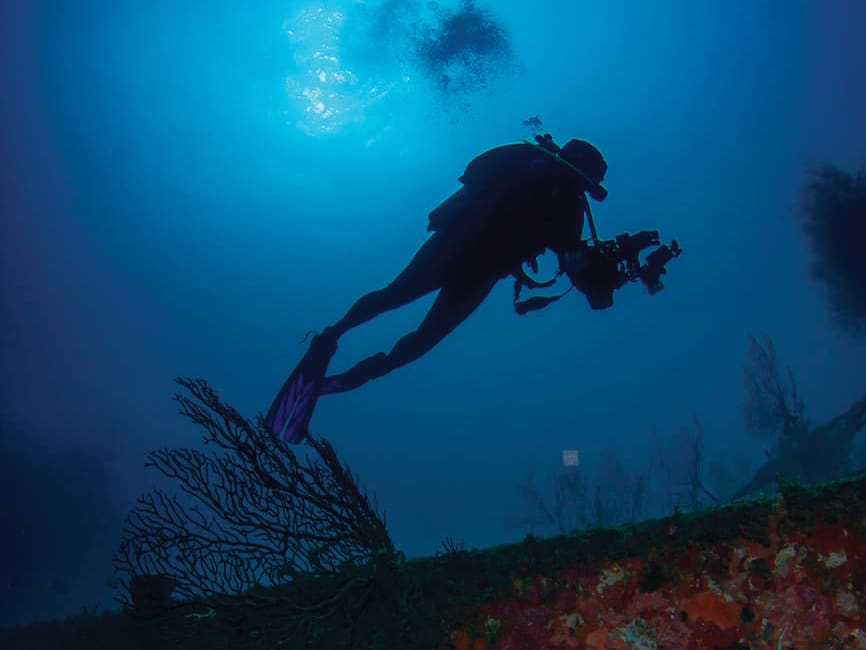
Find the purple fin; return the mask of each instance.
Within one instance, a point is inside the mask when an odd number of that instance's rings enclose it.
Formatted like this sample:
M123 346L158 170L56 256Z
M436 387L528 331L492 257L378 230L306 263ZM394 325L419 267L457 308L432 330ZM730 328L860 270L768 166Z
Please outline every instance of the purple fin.
M299 444L306 433L306 428L316 402L317 392L313 383L306 379L299 367L288 379L274 401L264 421L267 427L275 437L291 444Z
M291 444L299 444L308 433L308 426L320 394L319 389L331 358L336 350L336 342L317 336L313 340L307 353L286 381L270 408L265 419L265 425L276 438Z

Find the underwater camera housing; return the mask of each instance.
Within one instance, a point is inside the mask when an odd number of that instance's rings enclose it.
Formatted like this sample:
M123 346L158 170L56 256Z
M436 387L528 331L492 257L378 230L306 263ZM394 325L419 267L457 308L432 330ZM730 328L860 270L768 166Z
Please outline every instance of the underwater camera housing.
M669 245L661 244L657 230L644 230L633 235L628 233L619 234L614 240L597 241L592 246L587 243L577 252L566 256L562 270L567 274L574 286L586 296L593 310L607 309L613 305L613 292L629 282L641 281L650 294L654 295L664 288L660 278L667 272L665 265L683 252L676 239ZM639 257L642 251L653 246L659 247L647 255L645 264L641 265Z

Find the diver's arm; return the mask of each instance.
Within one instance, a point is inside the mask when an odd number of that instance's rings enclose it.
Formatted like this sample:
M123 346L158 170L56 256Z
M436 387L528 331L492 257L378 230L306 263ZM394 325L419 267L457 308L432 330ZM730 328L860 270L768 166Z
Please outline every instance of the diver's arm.
M557 238L548 248L557 255L560 273L568 273L569 269L573 270L585 263L589 240L582 239L582 234L584 223L584 205L581 200L577 212L567 220Z

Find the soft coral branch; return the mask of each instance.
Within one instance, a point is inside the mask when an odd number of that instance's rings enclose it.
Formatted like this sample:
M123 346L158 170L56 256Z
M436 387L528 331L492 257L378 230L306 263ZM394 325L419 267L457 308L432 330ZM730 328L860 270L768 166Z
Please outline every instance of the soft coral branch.
M135 587L160 577L159 586L171 584L172 590L162 592L166 601L170 592L185 599L207 599L219 593L238 593L259 585L275 584L307 574L333 572L349 564L361 564L372 558L396 553L383 520L353 474L326 440L307 437L307 454L301 459L289 447L276 443L259 418L255 425L220 400L214 390L202 379L177 379L187 392L175 395L181 414L205 430L205 443L215 446L216 453L207 454L194 449L161 449L149 454L146 465L178 483L181 494L172 496L158 490L142 497L129 517L114 565L121 584L120 602L129 607L139 605Z

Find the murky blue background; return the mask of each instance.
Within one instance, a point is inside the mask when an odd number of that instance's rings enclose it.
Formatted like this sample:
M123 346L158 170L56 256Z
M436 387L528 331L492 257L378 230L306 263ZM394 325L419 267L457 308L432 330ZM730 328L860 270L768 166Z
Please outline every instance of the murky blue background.
M814 420L832 417L864 394L866 347L834 333L821 287L808 279L809 249L797 222L804 171L827 160L850 170L863 165L866 139L866 6L861 2L498 2L487 7L511 37L515 69L492 70L487 88L448 96L412 60L400 30L412 21L435 21L433 5L392 2L94 2L8 2L0 10L0 220L0 422L3 448L0 624L70 613L112 599L106 583L124 512L160 478L142 467L145 453L157 447L199 445L200 433L176 414L174 376L205 376L225 399L250 417L265 409L305 348L297 343L306 331L335 322L360 294L388 283L426 238L426 214L458 187L457 178L472 157L491 147L528 137L522 120L537 114L558 140L583 137L598 145L609 162L609 201L593 206L602 236L652 227L680 240L686 252L671 264L665 291L651 298L636 284L618 293L614 310L592 313L579 294L523 318L512 313L510 282L503 282L465 324L420 361L348 394L321 398L312 429L330 439L385 508L395 543L410 556L432 554L446 534L479 548L520 538L527 532L516 485L529 470L543 478L562 467L562 449L578 449L587 472L613 452L636 474L651 463L651 431L674 440L696 414L703 424L708 468L743 481L764 458L763 446L744 433L742 367L748 333L771 334L783 363L792 368ZM420 320L432 297L355 330L344 338L332 371L389 346Z

